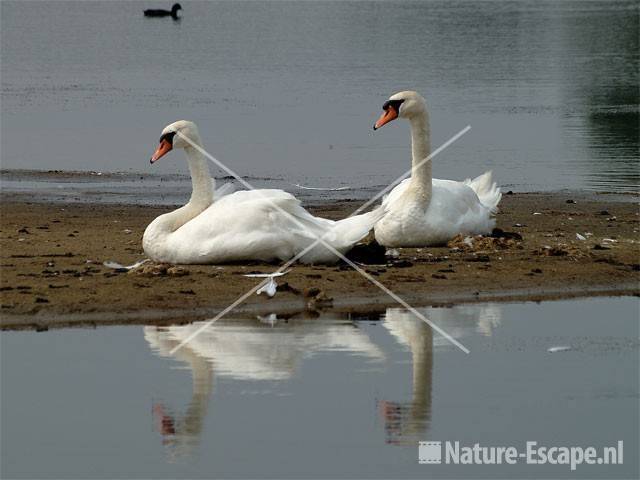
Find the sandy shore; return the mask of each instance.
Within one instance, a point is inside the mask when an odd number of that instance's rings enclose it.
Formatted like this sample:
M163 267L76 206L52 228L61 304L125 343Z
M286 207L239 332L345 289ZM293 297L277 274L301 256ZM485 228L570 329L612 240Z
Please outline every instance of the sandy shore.
M51 204L16 202L6 195L2 203L0 239L1 255L0 299L2 328L45 327L78 323L125 323L203 319L212 316L258 283L259 279L243 277L245 273L274 271L278 266L262 264L211 266L186 266L173 270L155 266L123 274L102 265L109 259L128 265L144 258L140 242L145 227L154 217L169 210L165 207L81 204ZM497 226L508 234L495 238L455 242L444 248L399 249L397 257L367 258L374 264L364 267L373 277L415 306L487 300L534 300L604 294L611 295L640 294L640 219L635 196L622 201L608 194L589 197L564 194L515 194L503 196ZM235 312L287 312L333 308L344 311L373 311L397 303L348 266L296 266L279 281L281 287L273 299L252 294ZM316 214L338 219L357 208L356 202L342 202L311 209ZM576 232L584 236L585 240L577 239Z

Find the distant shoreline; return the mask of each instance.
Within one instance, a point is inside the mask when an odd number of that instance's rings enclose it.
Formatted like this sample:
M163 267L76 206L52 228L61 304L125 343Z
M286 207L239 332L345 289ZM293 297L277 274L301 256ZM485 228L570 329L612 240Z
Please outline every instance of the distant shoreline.
M175 206L188 199L191 191L191 181L189 173L169 173L122 171L108 172L92 171L14 169L0 169L0 203L24 202L47 203L76 203L122 205L152 205ZM291 192L305 204L321 207L328 203L351 200L364 202L376 194L395 179L382 176L371 176L365 180L323 179L317 184L310 184L308 179L303 180L281 176L257 176L243 175L243 179L259 188L278 188ZM507 185L501 185L503 192L512 190L518 193L554 195L566 195L591 200L640 201L640 189L594 190L542 190L531 187ZM229 175L218 175L213 177L218 187L225 183L234 182L240 190L246 188Z

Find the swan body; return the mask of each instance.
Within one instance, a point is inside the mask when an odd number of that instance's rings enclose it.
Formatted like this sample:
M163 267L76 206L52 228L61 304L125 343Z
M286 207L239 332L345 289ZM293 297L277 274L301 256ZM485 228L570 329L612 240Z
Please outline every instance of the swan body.
M343 254L366 235L383 214L383 208L337 221L315 217L305 210L294 196L281 190L271 189L240 191L216 196L206 160L200 152L182 137L186 135L195 145L202 146L195 123L179 120L164 129L158 149L152 158L153 162L174 148L183 148L186 152L193 184L193 191L190 201L184 206L172 212L160 216L150 223L143 235L143 247L146 254L155 261L176 264L209 264L255 260L262 261L288 260L300 253L320 237L339 252ZM319 244L298 259L304 263L331 263L338 260L337 256L323 245Z
M374 227L376 240L381 244L388 247L418 247L442 245L458 234L483 234L490 233L495 225L494 215L501 197L500 190L493 181L491 172L487 172L472 180L459 181L432 179L432 160L425 160L430 154L430 126L425 101L417 92L407 91L393 95L383 107L385 112L375 124L375 130L397 117L407 118L410 122L412 137L412 175L394 188L384 199L382 205L386 212L384 216Z
M374 226L376 239L380 244L390 247L418 247L444 244L458 234L479 234L490 233L496 224L492 214L493 210L481 201L487 194L492 202L495 186L483 190L484 185L491 184L491 172L487 172L476 179L463 182L437 179L432 180L431 198L425 202L411 194L411 179L406 179L393 189L383 202L383 206L389 209L389 214Z

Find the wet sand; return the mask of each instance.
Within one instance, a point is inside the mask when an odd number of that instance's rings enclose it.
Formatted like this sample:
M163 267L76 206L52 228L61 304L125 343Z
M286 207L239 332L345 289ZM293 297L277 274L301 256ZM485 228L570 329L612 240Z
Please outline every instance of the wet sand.
M145 258L140 243L145 226L154 218L172 208L148 206L26 203L4 196L0 232L1 260L0 296L2 328L46 328L51 325L184 321L211 317L258 283L260 279L243 277L244 273L276 271L277 265L260 264L183 266L174 270L151 265L131 272L118 272L101 264L109 259L127 265ZM640 227L637 197L620 198L612 195L538 194L504 194L496 226L506 232L493 238L454 241L444 248L398 249L398 255L374 258L367 254L354 259L373 263L364 267L374 278L415 306L493 300L538 300L579 296L640 294ZM310 315L323 307L352 312L377 310L397 303L350 267L340 265L294 266L289 274L279 279L280 288L274 298L252 295L233 311L257 313L307 311ZM357 208L360 202L346 201L309 209L316 214L339 219ZM585 240L576 238L578 232Z

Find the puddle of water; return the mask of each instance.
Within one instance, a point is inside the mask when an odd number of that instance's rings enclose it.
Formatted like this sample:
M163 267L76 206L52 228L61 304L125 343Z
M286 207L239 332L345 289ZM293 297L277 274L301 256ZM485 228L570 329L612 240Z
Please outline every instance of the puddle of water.
M637 298L601 298L536 304L485 304L423 309L428 317L472 350L466 356L404 310L390 309L378 318L348 319L264 318L218 322L177 353L170 352L199 325L72 329L45 332L6 332L2 334L2 477L63 478L127 477L132 478L271 477L278 478L555 477L638 478L638 302ZM581 465L575 473L566 466L462 466L418 464L417 441L459 440L463 445L514 446L523 450L528 439L543 445L605 447L624 440L625 464L616 466Z

